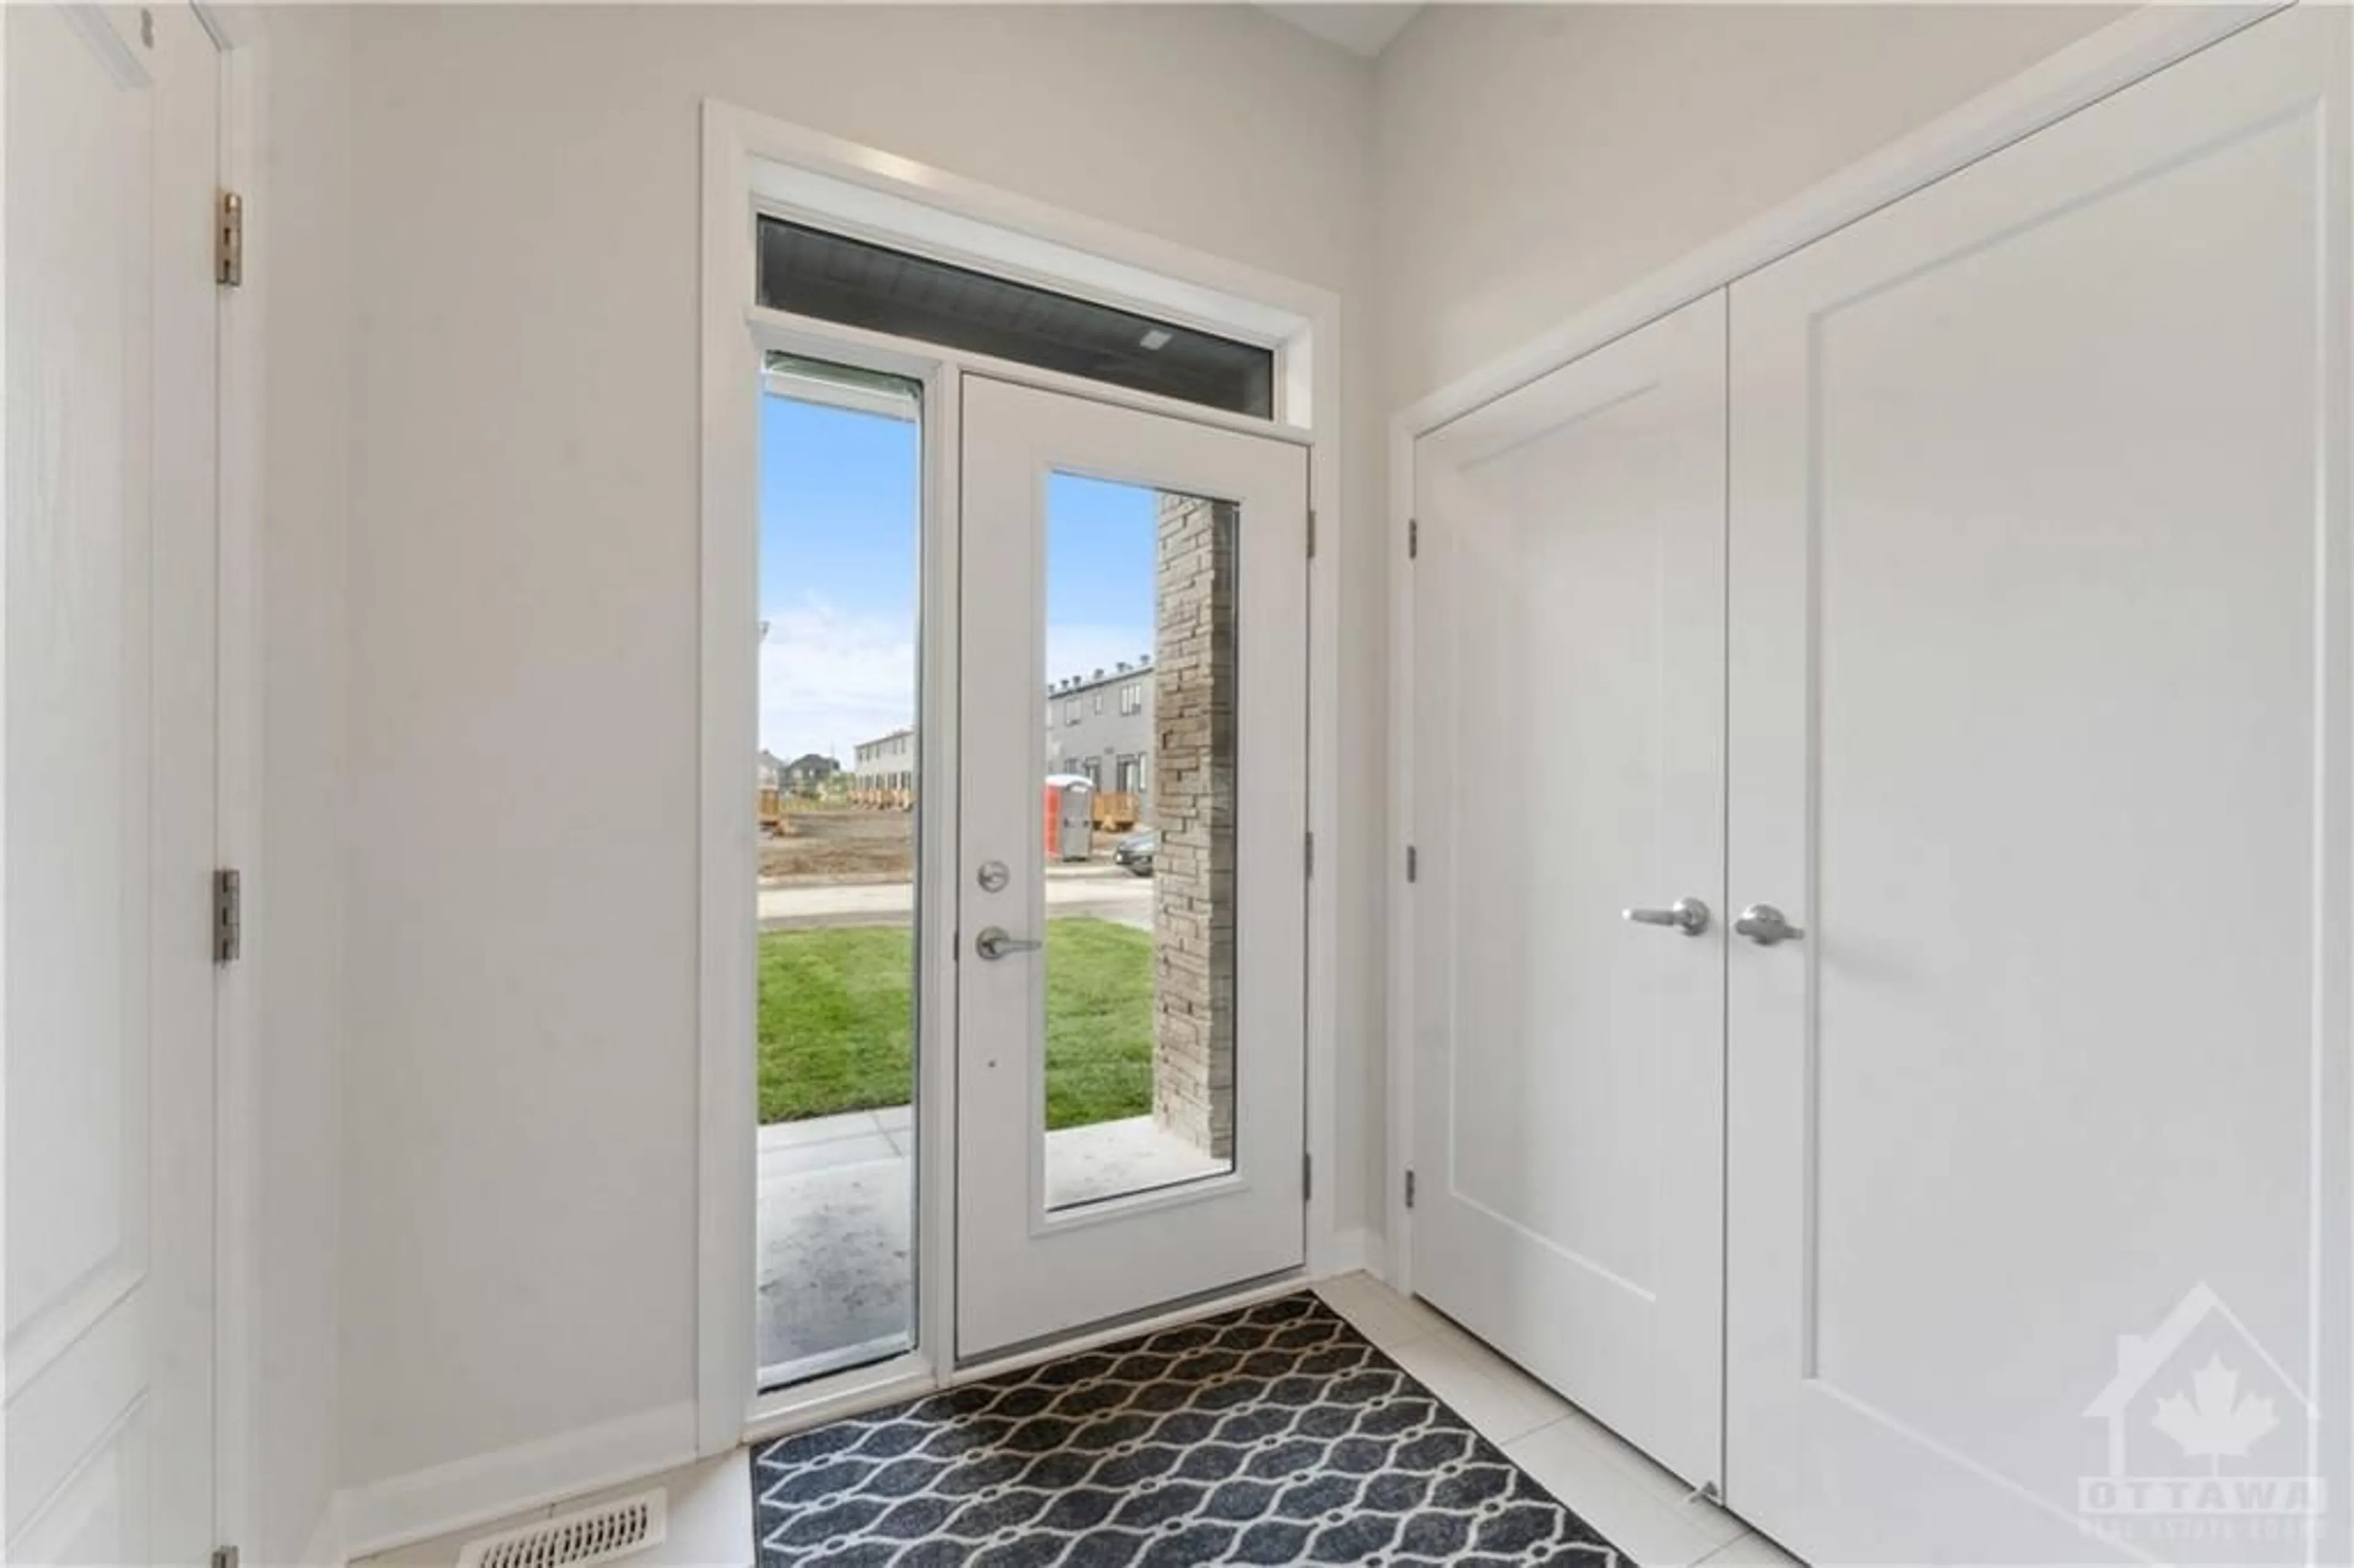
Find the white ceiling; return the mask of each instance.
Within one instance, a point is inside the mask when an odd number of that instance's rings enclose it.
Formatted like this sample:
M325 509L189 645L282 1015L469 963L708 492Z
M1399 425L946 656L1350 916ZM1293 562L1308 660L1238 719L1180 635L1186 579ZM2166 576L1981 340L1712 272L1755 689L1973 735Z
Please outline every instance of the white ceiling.
M1376 58L1421 7L1420 4L1399 0L1394 3L1340 3L1268 4L1266 8L1294 26L1366 58Z

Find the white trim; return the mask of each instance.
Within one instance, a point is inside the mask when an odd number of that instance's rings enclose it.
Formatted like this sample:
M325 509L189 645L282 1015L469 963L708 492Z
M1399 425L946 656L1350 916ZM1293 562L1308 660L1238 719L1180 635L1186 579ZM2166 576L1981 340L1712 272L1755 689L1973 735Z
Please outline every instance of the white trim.
M1310 498L1321 521L1310 580L1309 827L1326 852L1308 888L1307 1146L1320 1174L1306 1211L1308 1275L1318 1277L1363 1252L1336 1239L1334 1193L1343 1157L1337 1141L1338 879L1332 873L1340 843L1340 594L1352 533L1341 513L1342 460L1339 297L1327 291L725 103L704 103L702 325L703 735L698 1272L697 1436L706 1455L734 1445L750 1420L767 1425L871 1383L874 1369L752 1402L753 1142L743 1054L749 1050L750 891L714 856L748 856L729 836L749 834L753 815L724 782L750 771L733 763L750 665L716 636L747 575L732 519L747 515L751 451L741 388L752 386L750 342L802 343L805 352L938 380L926 411L928 503L949 546L927 543L950 592L925 608L933 637L922 659L931 692L953 692L954 485L945 463L957 448L954 387L965 356L757 308L751 227L756 179L775 181L774 164L821 176L760 198L837 228L858 222L870 237L1027 274L1087 297L1135 302L1225 334L1267 342L1273 311L1299 323L1278 349L1278 413L1292 428L1243 420L1248 429L1310 441ZM924 1118L919 1208L920 1363L940 1387L953 1320L953 1116ZM923 832L953 864L953 791L929 789ZM913 207L970 220L922 237L877 228L880 215ZM946 1039L922 1044L919 1094L949 1107ZM898 198L844 216L816 209L828 183ZM954 900L928 886L932 910L927 940L952 941ZM1225 417L1193 407L1141 398L1137 404L1215 424ZM996 373L1052 389L1052 374L1012 366ZM925 995L927 1016L949 1019L952 997ZM953 761L953 738L935 727L934 754ZM1116 389L1086 383L1087 396L1130 402ZM993 257L1007 237L1034 247ZM1038 270L1049 256L1074 273Z
M1414 573L1409 553L1415 510L1414 445L1416 431L1402 414L1392 419L1389 431L1387 490L1390 524L1383 543L1390 553L1389 588L1390 662L1388 671L1389 832L1384 835L1379 875L1391 889L1384 1005L1385 1157L1373 1209L1383 1216L1384 1278L1401 1294L1412 1295L1410 1219L1402 1187L1414 1156L1413 1012L1415 994L1409 971L1416 954L1413 889L1404 878L1403 861L1415 839L1412 783L1416 770L1414 719Z
M345 1559L363 1557L684 1466L695 1457L695 1410L693 1402L684 1402L340 1491L336 1509L341 1551Z
M1770 210L1394 414L1388 430L1389 548L1393 549L1390 693L1390 820L1384 874L1400 892L1389 925L1386 1071L1389 1140L1385 1185L1387 1279L1403 1293L1412 1291L1411 1224L1403 1199L1403 1175L1412 1158L1414 906L1403 879L1403 857L1413 838L1413 573L1404 567L1415 505L1414 446L1416 440L1664 315L2187 57L2283 7L2278 0L2212 5L2146 5Z
M264 635L262 502L266 435L263 402L265 299L257 288L217 290L217 742L216 863L240 869L246 930L255 930L269 890L261 872ZM260 1473L255 1402L262 1366L256 1342L260 1298L260 1170L255 1157L261 1120L259 995L265 954L256 953L216 973L215 1512L218 1540L251 1541L270 1478ZM257 27L220 8L199 5L196 14L221 51L219 183L247 200L245 254L249 277L266 276L268 243L261 221L266 53Z
M757 405L750 394L759 360L740 313L754 287L751 217L744 199L750 163L741 138L725 134L712 105L705 105L702 205L701 539L698 975L699 1090L698 1144L696 1451L705 1456L723 1452L738 1437L755 1372L757 1114L748 1088L754 1019L756 860L753 757L757 747L757 657L721 635L720 628L757 621L755 543L739 521L757 514Z

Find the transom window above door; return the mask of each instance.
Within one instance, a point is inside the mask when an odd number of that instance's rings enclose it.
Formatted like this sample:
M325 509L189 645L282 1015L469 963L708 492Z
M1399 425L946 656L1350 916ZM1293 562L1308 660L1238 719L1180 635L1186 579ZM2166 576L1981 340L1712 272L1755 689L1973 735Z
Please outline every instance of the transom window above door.
M761 306L959 349L1235 413L1270 419L1274 414L1275 352L1269 348L763 215L758 220L758 298Z

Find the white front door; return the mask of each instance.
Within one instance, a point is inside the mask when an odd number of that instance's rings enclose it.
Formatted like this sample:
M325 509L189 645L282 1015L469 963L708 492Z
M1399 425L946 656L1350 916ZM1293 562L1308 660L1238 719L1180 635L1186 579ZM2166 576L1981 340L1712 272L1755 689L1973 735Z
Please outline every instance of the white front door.
M1718 292L1423 439L1416 445L1415 850L1416 979L1413 1280L1416 1290L1697 1486L1719 1474L1723 931L1724 298Z
M5 7L5 1557L13 1563L198 1563L213 1545L213 990L208 904L214 840L215 334L212 232L217 150L218 57L190 9L156 6Z
M1776 906L1797 937L1729 950L1728 1502L1810 1561L2045 1562L2129 1553L2161 1560L2306 1561L2298 1481L2319 1477L2339 1520L2348 1499L2349 959L2354 948L2354 678L2348 515L2348 16L2336 6L2278 15L1738 282L1733 289L1730 902ZM2342 1529L2312 1550L2345 1561Z
M960 722L958 1355L965 1360L1299 1266L1303 1260L1305 695L1307 450L1282 440L970 376L963 379Z

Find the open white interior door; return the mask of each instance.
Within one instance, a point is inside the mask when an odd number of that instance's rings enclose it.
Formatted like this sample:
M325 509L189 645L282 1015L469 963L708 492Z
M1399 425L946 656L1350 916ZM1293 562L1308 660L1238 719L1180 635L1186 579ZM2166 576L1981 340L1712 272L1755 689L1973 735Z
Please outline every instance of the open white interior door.
M5 750L6 1559L26 1563L202 1563L213 1545L214 990L210 903L215 837L216 320L213 250L220 72L217 48L192 10L156 6L5 7L6 487Z

